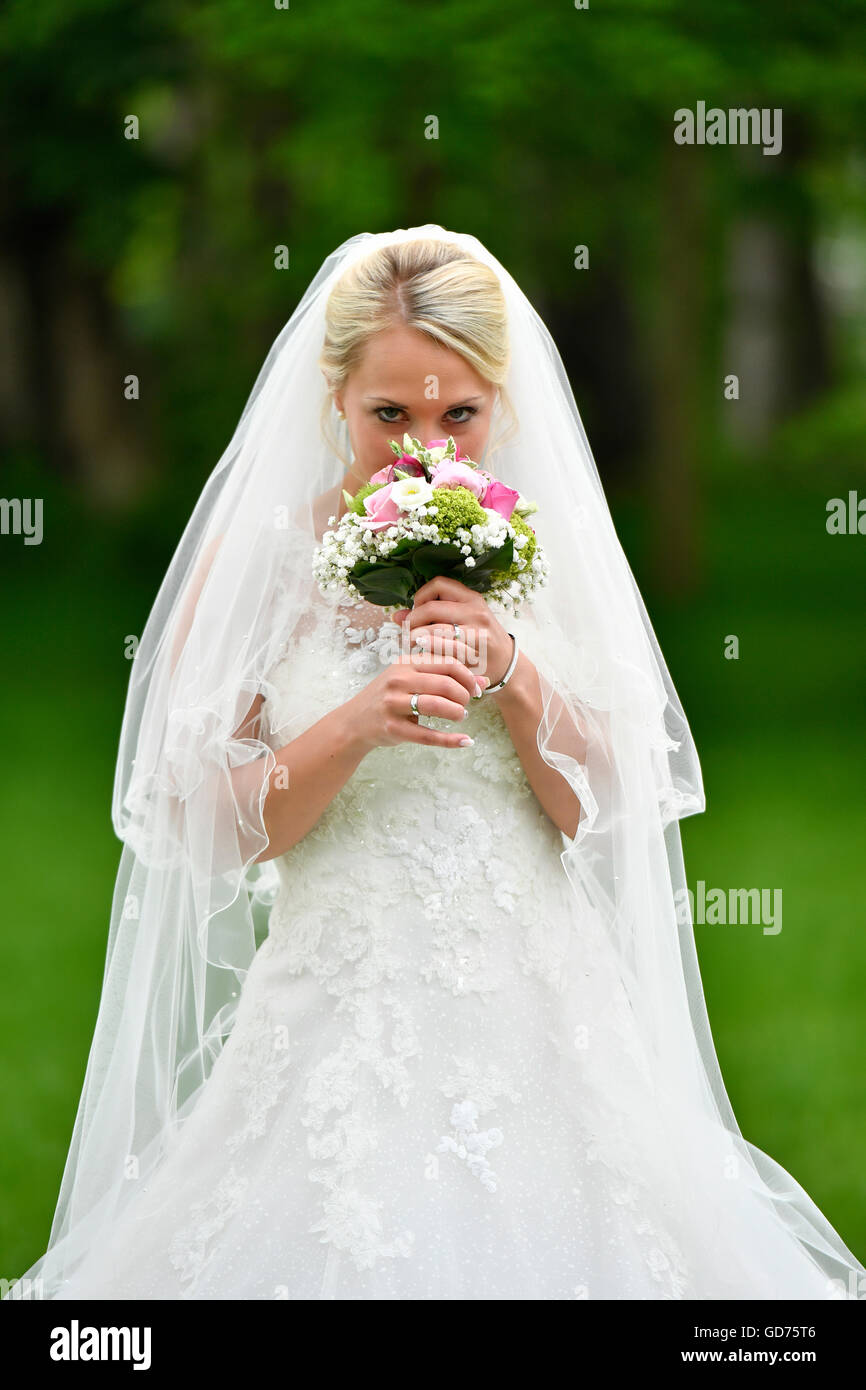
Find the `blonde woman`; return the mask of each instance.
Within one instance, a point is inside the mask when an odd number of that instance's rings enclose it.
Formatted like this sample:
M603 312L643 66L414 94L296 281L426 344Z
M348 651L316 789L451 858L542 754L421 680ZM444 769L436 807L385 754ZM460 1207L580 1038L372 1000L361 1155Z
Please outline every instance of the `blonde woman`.
M49 1248L27 1275L49 1299L640 1299L846 1297L864 1270L795 1179L741 1136L721 1079L705 1009L686 900L678 819L704 809L700 768L689 729L619 543L560 358L541 321L508 273L475 238L431 226L352 238L327 259L269 354L232 441L205 487L155 603L132 674L118 761L113 818L123 844L100 1011ZM320 593L310 574L314 548L353 492L392 459L388 442L406 432L427 442L453 436L465 454L538 503L537 530L550 563L550 582L519 615L440 575L418 591L410 611L389 612Z

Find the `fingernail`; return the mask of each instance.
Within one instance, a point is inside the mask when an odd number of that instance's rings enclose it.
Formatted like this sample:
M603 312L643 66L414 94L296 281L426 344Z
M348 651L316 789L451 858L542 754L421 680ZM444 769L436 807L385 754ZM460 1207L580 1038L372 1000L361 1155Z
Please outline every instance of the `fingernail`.
M482 694L482 690L478 682L476 680L475 686L474 693L476 697L480 697Z
M471 737L465 736L458 741L458 746L466 746L474 744L474 741Z

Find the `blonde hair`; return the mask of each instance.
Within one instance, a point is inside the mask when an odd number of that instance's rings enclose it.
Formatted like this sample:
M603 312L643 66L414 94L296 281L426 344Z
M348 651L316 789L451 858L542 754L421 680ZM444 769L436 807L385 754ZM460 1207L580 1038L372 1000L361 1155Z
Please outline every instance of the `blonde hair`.
M509 362L506 303L496 272L455 245L433 238L421 238L383 247L349 267L331 291L326 308L326 333L319 361L330 393L323 407L323 433L342 461L349 463L331 429L332 393L341 389L360 360L367 342L376 334L398 323L420 330L442 346L460 354L480 375L499 388L501 402L511 423L504 437L508 437L517 422L504 388Z

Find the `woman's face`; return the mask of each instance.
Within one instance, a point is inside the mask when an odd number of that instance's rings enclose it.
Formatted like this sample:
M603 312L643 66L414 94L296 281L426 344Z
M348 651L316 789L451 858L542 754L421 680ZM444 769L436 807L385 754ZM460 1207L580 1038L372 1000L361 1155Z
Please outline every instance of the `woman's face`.
M425 443L452 435L462 453L479 464L488 438L497 388L484 378L458 353L439 344L416 329L399 324L377 333L367 342L361 359L341 391L334 394L335 406L345 413L354 459L352 470L362 483L395 459L388 440L401 442L405 432Z

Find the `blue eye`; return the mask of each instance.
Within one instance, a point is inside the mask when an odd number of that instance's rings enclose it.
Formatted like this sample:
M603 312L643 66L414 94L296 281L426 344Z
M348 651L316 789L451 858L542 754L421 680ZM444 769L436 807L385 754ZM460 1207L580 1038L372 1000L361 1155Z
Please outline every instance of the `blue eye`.
M401 413L399 408L395 407L383 407L377 409L376 413L379 419L386 423L394 423L396 417ZM386 412L391 412L390 416L386 417Z
M454 423L465 423L477 412L475 407L466 406L464 407L456 407L446 413L446 418L451 418ZM458 420L453 418L455 415L462 413L462 418Z

